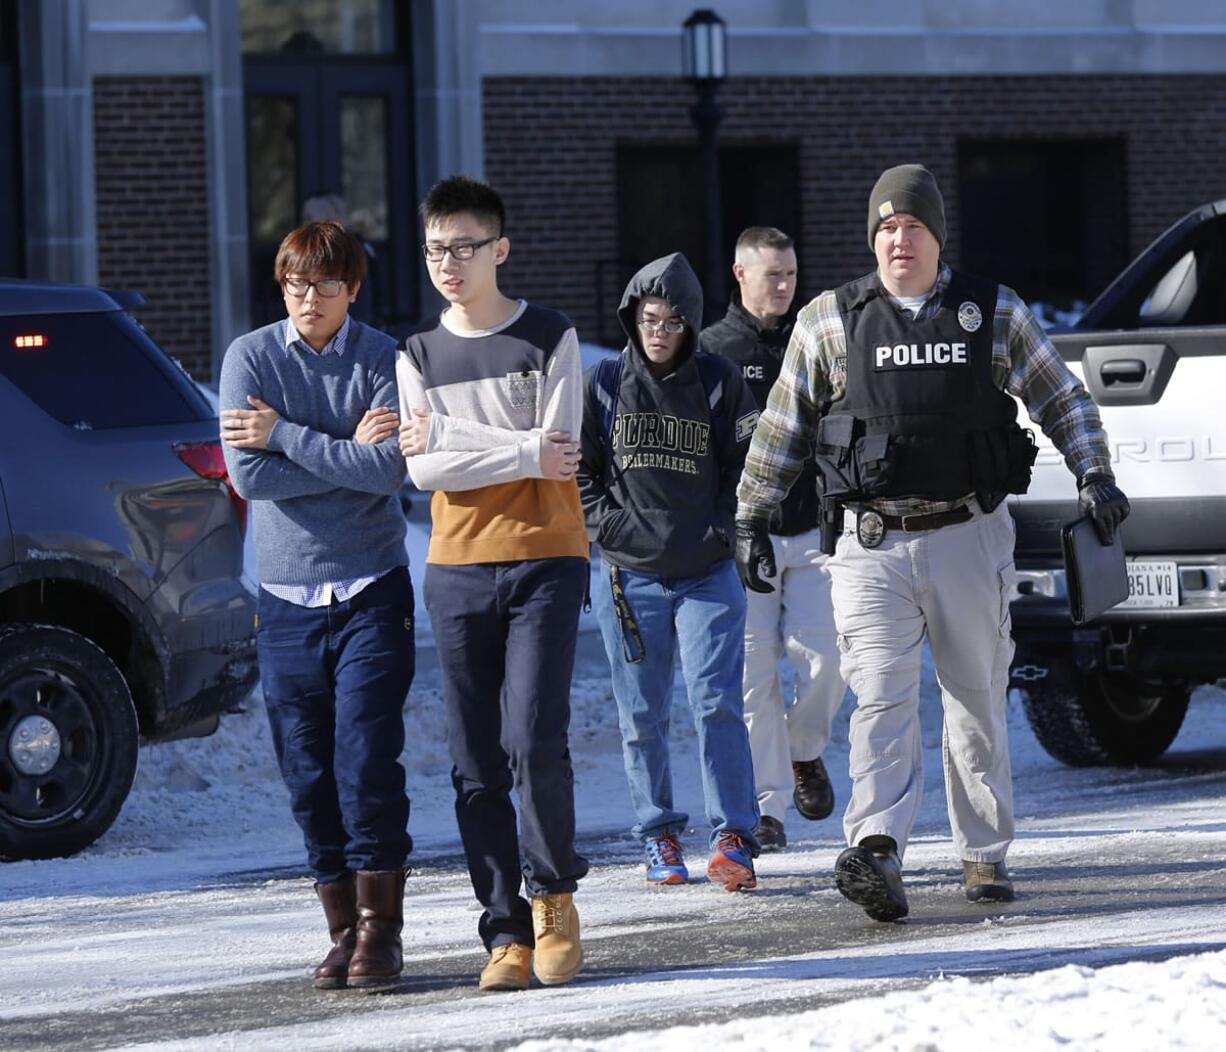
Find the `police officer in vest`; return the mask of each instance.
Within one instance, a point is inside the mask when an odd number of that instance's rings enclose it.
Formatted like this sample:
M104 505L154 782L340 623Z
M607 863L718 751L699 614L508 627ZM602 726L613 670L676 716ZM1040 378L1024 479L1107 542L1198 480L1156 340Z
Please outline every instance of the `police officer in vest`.
M772 516L770 530L778 575L768 593L749 591L745 632L744 713L753 759L755 787L762 820L754 833L763 851L781 850L787 844L784 819L789 798L800 815L809 820L825 819L834 811L834 793L821 756L830 739L832 722L845 694L834 630L827 557L821 552L818 526L820 506L817 468L810 460ZM732 270L736 283L726 317L701 332L702 348L736 362L758 406L763 407L780 370L794 320L791 310L797 282L797 260L792 237L773 227L754 226L743 230L737 240ZM789 702L785 704L779 665L785 654L794 673Z
M1106 544L1128 512L1128 500L1114 483L1106 440L1096 407L1014 290L953 270L939 258L946 231L943 201L931 172L913 163L884 171L870 195L867 231L877 270L818 297L799 312L781 373L753 437L739 489L736 554L747 588L762 589L775 569L768 531L771 515L812 452L825 481L825 507L844 509L832 524L845 524L829 567L843 674L858 697L850 732L852 795L843 819L848 846L835 863L837 888L875 920L890 921L908 914L900 865L921 799L922 759L918 712L922 644L926 636L933 654L944 707L943 756L950 823L970 902L1011 901L1014 893L1004 860L1015 830L1004 702L1011 656L1009 602L1015 586L1013 524L1003 498L1026 490L1035 453L1031 435L1016 424L1015 394L1063 456L1078 481L1080 502Z

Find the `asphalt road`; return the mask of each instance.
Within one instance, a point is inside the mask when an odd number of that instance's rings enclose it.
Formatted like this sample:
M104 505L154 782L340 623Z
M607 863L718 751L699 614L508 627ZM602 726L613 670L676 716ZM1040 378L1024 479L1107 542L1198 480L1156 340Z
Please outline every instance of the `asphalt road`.
M414 898L465 894L468 882L459 857L420 858L409 888L405 974L398 990L376 996L353 991L312 991L305 959L300 974L278 974L226 985L158 993L85 1013L69 1011L0 1022L0 1046L9 1052L102 1049L149 1042L201 1039L199 1047L292 1047L267 1028L306 1026L326 1034L357 1020L366 1028L381 1020L400 1048L499 1048L531 1038L598 1037L625 1031L811 1009L837 1001L926 984L940 974L985 978L1073 964L1096 966L1220 949L1226 944L1226 814L1219 823L1205 816L1204 800L1226 796L1226 750L1176 753L1150 772L1060 771L1050 781L1051 808L1023 822L1013 864L1020 897L1011 905L986 908L964 902L942 830L922 831L908 859L907 883L912 915L901 924L874 924L836 893L827 866L837 849L837 829L812 827L818 837L761 863L761 888L735 897L703 883L676 890L643 888L634 847L624 838L589 840L583 846L594 866L578 900L584 913L586 966L566 990L491 995L478 993L474 982L484 958L474 937L450 924L451 937L416 946L412 921ZM310 894L299 875L250 872L181 893L190 916L192 895L219 897L228 917L260 916L265 904ZM59 914L44 899L25 934L43 931L68 940L78 928L88 953L81 968L107 967L90 939L98 934L97 906L65 904ZM138 895L114 900L106 920L116 933L151 923L147 903ZM183 954L210 935L205 921L184 939ZM1059 812L1083 816L1062 829Z

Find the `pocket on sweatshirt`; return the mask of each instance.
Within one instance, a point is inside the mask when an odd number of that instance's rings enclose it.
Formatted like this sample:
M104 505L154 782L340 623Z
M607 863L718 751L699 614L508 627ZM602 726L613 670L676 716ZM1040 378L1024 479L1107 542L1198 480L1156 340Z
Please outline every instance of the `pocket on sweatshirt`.
M538 370L517 370L506 374L503 381L505 392L512 410L518 415L522 415L535 424L539 408L544 381L544 373Z

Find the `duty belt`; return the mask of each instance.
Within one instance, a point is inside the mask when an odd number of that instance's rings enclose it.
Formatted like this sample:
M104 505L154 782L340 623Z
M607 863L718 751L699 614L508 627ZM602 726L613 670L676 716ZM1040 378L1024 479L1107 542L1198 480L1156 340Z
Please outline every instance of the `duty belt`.
M870 508L856 509L856 535L862 546L866 548L874 548L880 545L887 530L900 530L907 533L914 533L938 529L944 526L967 522L974 517L971 508L965 504L945 511L939 512L896 516L882 513Z

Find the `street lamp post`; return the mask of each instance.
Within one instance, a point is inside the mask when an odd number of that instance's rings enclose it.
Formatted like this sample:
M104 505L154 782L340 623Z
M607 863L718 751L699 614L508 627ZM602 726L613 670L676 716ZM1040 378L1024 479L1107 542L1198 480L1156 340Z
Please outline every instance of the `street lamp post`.
M725 267L722 258L722 220L719 165L717 148L718 128L724 114L715 98L726 75L725 22L710 9L694 10L683 24L683 74L697 90L697 100L689 111L698 133L703 200L704 288L704 323L710 323L722 315L726 299Z

